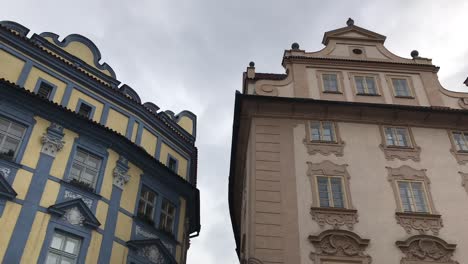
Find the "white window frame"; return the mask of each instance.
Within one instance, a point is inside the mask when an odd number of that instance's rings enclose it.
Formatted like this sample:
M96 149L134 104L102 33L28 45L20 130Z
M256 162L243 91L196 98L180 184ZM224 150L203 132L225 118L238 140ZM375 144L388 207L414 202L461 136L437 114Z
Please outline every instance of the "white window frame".
M353 77L354 85L356 90L356 94L359 95L367 95L376 96L380 95L379 90L378 79L376 76L363 74L354 74ZM364 88L363 86L364 91L362 92L359 91L358 88L356 77L360 77L364 79ZM374 84L375 93L371 93L369 92L369 88L367 84L367 80L368 78L373 80Z
M177 207L169 200L165 198L164 197L161 204L161 208L159 222L159 228L164 231L170 233L174 233L175 228L174 228L176 217L177 211ZM168 205L173 207L173 215L169 214L168 210L165 209L164 206L165 201ZM168 226L167 221L170 218L172 222L171 226Z
M342 176L337 176L319 175L315 175L315 182L318 205L318 206L322 208L333 208L344 209L348 208L347 201L347 195L344 180ZM331 185L331 179L333 178L338 179L340 180L342 195L341 200L342 198L343 207L335 207L334 202L334 196ZM327 178L327 186L328 200L329 206L325 207L321 206L320 192L319 185L319 178Z
M413 148L413 139L409 128L405 127L391 126L383 126L383 134L385 138L384 140L386 147L405 148ZM397 129L404 129L405 131L405 136L406 140L408 143L408 145L399 145L398 143L401 143L397 135ZM392 141L397 143L397 144L388 145L388 138L387 129L391 130Z
M309 137L311 142L333 143L337 143L338 141L337 131L335 122L331 121L319 120L308 121L309 129ZM325 140L323 139L324 123L329 123L331 124L331 128L332 136L331 140ZM314 123L318 123L319 125L319 135L320 139L318 140L314 140L312 134L312 124Z
M83 173L88 169L94 171L96 173L93 179L91 186L95 191L96 187L96 186L100 172L102 168L103 162L103 158L88 151L79 147L77 147L75 151L69 173L68 178L70 181L74 179L80 182L88 183L87 181L83 181L82 179L83 177ZM91 156L99 160L98 168L95 168L90 166L86 164L86 160ZM83 168L80 172L80 174L77 179L72 173L73 167L75 164L82 167ZM85 161L83 162L76 160L76 159L78 152L80 152L86 155Z
M47 260L49 256L49 254L53 254L58 256L59 258L57 260L57 264L60 264L62 258L67 258L73 260L73 264L77 263L78 260L80 256L80 251L83 243L83 239L75 236L74 235L70 235L64 232L56 231L55 230L49 245L45 262L47 262ZM75 253L70 253L65 251L66 243L70 240L74 240L78 242L77 246L76 251ZM55 236L59 236L63 238L62 243L60 247L62 247L60 249L54 248L52 246L53 241Z
M144 185L142 185L139 196L138 204L137 209L137 215L140 217L138 214L139 213L140 203L144 203L144 207L145 215L143 216L146 216L147 205L150 204L153 208L152 207L152 211L150 214L150 220L153 221L154 221L155 217L155 215L158 199L158 193L154 191L148 187ZM148 201L150 200L146 197L142 197L143 191L144 190L146 190L153 193L154 195L155 196L153 201Z
M10 138L18 141L18 145L17 145L13 155L11 158L11 161L15 159L22 144L25 134L27 130L27 127L23 125L22 124L6 118L0 117L0 119L5 120L3 121L9 122L7 129L4 131L0 130L0 134L4 137L3 138L0 142L0 149L3 149L3 147L7 138ZM21 137L19 137L10 133L9 131L11 128L13 124L14 124L23 128L22 134Z
M428 195L425 182L424 181L406 180L396 180L395 182L398 193L399 201L401 207L401 211L407 213L426 213L431 214L431 207L429 202ZM426 206L427 211L421 212L422 211L417 211L416 206L413 184L417 183L421 184L423 192L424 197L423 198L425 208ZM402 199L402 194L400 190L400 186L399 184L404 182L409 183L410 189L409 187L410 194L409 201L410 211L405 211Z

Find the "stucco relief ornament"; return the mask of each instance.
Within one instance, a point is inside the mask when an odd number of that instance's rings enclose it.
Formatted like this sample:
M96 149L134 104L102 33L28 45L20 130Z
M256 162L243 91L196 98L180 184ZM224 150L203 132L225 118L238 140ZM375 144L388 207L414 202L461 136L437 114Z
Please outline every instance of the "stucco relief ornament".
M11 171L9 168L1 167L0 168L1 176L2 174L5 179L7 179L8 178Z
M46 133L44 133L41 139L41 142L43 145L41 152L50 156L55 157L57 152L61 150L64 146L65 142L58 138L53 138L50 134Z
M93 204L93 200L88 198L84 197L80 194L75 193L68 190L65 190L64 194L64 198L67 199L74 199L81 198L88 208L91 208Z
M420 263L414 261L424 261L424 263L433 263L431 262L442 264L458 264L458 262L452 259L453 253L455 249L456 245L448 244L444 241L435 237L427 236L414 236L416 237L411 237L406 241L398 241L397 245L405 255L405 256L401 261L402 264L411 263Z
M113 184L121 189L123 189L124 185L130 180L130 176L127 173L127 172L118 167L116 167L115 169L114 167L113 175L114 179Z
M153 263L160 264L164 264L164 258L160 252L158 247L155 245L151 245L153 246L148 246L138 249L137 254L147 259Z
M331 226L335 229L339 229L340 227L345 226L350 230L354 229L353 228L354 224L358 222L357 210L338 209L334 210L328 210L328 208L320 208L312 207L310 212L313 220L317 221L318 225L323 229L327 224Z
M66 221L72 225L78 225L82 226L84 221L85 221L85 217L81 214L80 210L76 207L72 207L72 208L66 210L65 213L62 218Z
M409 234L411 234L412 230L416 230L421 234L425 234L430 231L435 235L439 235L439 231L443 226L442 220L440 216L441 215L420 214L400 213L396 213L397 223L401 225L405 230Z

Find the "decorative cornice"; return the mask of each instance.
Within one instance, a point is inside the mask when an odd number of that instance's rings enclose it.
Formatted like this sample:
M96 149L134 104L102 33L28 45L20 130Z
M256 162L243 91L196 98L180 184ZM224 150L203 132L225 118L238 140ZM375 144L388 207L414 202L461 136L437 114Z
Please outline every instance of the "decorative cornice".
M452 259L453 254L456 248L456 244L449 244L443 240L437 237L425 235L417 235L409 238L405 241L397 241L396 245L405 255L401 260L401 264L410 264L423 262L426 263L451 264L458 264L458 262Z
M386 160L390 160L399 159L404 161L408 160L412 160L416 162L420 161L420 157L421 149L418 145L412 148L394 147L389 147L382 144L378 145L383 152L384 152Z
M408 234L412 234L412 230L416 230L420 234L425 234L431 231L434 235L438 235L440 230L443 226L442 220L440 215L429 214L421 213L415 213L397 212L395 215L398 224L402 226Z
M333 154L338 157L342 157L344 152L344 142L342 141L335 143L317 143L309 141L306 139L303 140L305 146L306 146L307 150L310 155L313 155L318 153L327 156Z
M312 214L312 219L316 221L323 230L327 224L335 229L338 229L345 226L350 230L352 230L354 226L358 221L358 217L357 210L337 208L331 208L311 207L310 213Z

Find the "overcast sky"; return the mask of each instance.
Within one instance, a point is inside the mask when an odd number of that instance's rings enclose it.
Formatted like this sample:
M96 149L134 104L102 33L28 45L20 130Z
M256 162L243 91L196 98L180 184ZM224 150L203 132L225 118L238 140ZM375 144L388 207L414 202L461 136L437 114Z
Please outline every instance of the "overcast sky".
M12 1L0 0L3 4L0 13L0 20L12 20L24 25L36 33L47 31L57 33L62 38L73 33L81 34L92 40L101 51L103 61L113 67L119 80L129 85L138 92L143 102L152 101L163 109L177 112L187 109L198 115L198 130L197 145L199 152L198 188L201 192L201 219L202 229L199 237L192 239L188 263L203 264L238 263L228 210L227 193L234 96L236 90L241 90L242 73L250 61L255 61L257 72L285 73L281 63L283 51L297 41L305 51L315 51L322 48L323 32L345 26L348 17L353 17L356 25L387 36L386 47L398 55L409 58L412 50L416 49L422 57L433 58L433 63L441 67L439 76L445 88L452 90L468 91L462 83L468 75L468 0L434 1L311 1L264 1L176 0L108 1L89 0L69 1Z

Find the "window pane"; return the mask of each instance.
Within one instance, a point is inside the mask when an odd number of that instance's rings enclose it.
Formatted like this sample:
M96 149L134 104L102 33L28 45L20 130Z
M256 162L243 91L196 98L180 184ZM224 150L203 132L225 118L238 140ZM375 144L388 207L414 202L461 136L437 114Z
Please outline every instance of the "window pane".
M399 147L400 146L410 146L408 136L407 129L405 128L395 128L398 140Z
M375 81L373 77L366 77L366 81L368 94L377 94L376 91L375 85Z
M82 178L90 182L94 182L94 180L97 176L97 172L93 170L89 169L86 169L84 173L82 174Z
M6 137L3 144L2 149L7 152L10 151L11 151L15 152L19 144L19 140L14 139L10 137Z
M62 245L64 241L64 237L58 234L54 234L53 239L52 237L51 247L57 249L62 249Z
M311 140L315 141L319 141L320 139L320 123L318 122L311 122Z
M58 259L59 261L59 256L55 254L51 253L50 253L47 255L46 264L57 264Z
M8 128L10 122L8 120L1 118L0 119L0 131L4 131L6 132Z
M10 129L8 131L10 134L20 138L22 137L25 130L25 127L15 123L12 123Z
M75 262L73 259L65 257L62 257L61 262L60 260L60 264L74 264Z
M396 96L410 96L409 88L408 87L407 80L405 79L392 79L392 81L395 91Z
M101 159L94 156L89 155L88 158L85 163L86 163L86 165L90 166L90 167L98 169L100 164Z
M410 212L412 211L411 207L410 192L409 187L409 183L407 182L398 182L400 195L401 200L404 213L405 212Z
M78 251L78 246L79 242L78 241L74 239L68 238L66 242L64 251L71 254L76 254Z
M365 88L364 90L365 85L364 82L364 78L361 76L355 76L355 81L357 92L360 94L364 94L365 92Z
M426 205L425 194L423 188L423 186L421 182L413 182L411 183L414 197L415 208L416 212L428 212L428 209Z
M83 169L83 167L74 163L72 166L72 167L70 171L70 176L71 174L72 178L74 178L78 179L80 176L81 172Z
M328 207L330 206L328 188L328 178L324 177L317 177L318 186L320 207Z
M74 160L76 160L80 162L84 163L86 158L87 154L83 152L78 150L75 155Z
M324 86L324 90L327 91L338 91L338 87L337 76L336 74L324 74L322 75Z
M344 208L344 200L342 188L342 180L339 178L332 178L330 179L331 183L331 186L333 199L333 203L334 207L343 208Z
M138 208L138 213L136 214L140 215L144 215L145 213L145 203L144 201L140 199L139 201Z
M392 128L386 127L388 128L385 128L386 143L388 146L392 146L395 145L395 141L393 137L393 133Z
M323 130L322 140L327 141L334 141L334 137L333 124L330 122L322 122Z
M453 138L455 142L457 149L457 150L466 151L468 150L468 146L466 144L467 141L465 136L464 135L464 134L458 132L454 132L453 134Z

